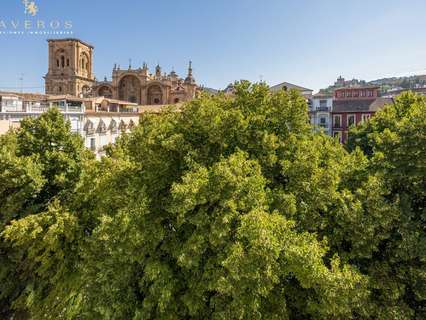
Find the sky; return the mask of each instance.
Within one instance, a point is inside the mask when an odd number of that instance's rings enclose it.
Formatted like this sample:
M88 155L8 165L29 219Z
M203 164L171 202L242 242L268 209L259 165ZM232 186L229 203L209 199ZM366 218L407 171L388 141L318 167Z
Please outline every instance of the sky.
M271 85L286 81L316 90L332 84L339 75L349 79L356 78L368 80L391 76L414 74L426 74L426 0L207 0L60 0L33 0L39 10L35 17L25 14L22 0L0 0L0 31L11 31L10 21L42 20L48 23L53 20L72 22L72 35L20 35L0 34L0 89L32 91L43 92L44 76L47 71L47 38L75 37L94 45L94 72L98 79L110 78L114 62L126 69L131 58L133 67L140 67L145 60L152 71L158 62L167 73L173 69L181 76L185 77L189 60L193 61L194 76L198 84L214 88L223 88L232 81L244 79L256 82L262 80Z

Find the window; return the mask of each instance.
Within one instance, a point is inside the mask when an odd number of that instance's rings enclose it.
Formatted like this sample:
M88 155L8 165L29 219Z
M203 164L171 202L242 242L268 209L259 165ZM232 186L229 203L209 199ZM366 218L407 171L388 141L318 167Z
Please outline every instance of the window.
M360 119L362 119L362 123L363 123L369 120L371 115L369 114L362 114L362 118Z
M57 64L57 67L61 66L60 65L59 59L56 60Z
M59 86L58 91L61 92L62 92L62 88L63 87Z
M178 103L179 102L179 98L175 98L174 101L174 103Z
M326 124L326 118L325 117L321 117L320 120L320 124Z
M327 107L327 100L320 100L319 104L320 102L320 109L326 109Z
M359 95L359 91L358 90L354 90L353 93L353 97L358 97Z
M355 115L353 114L349 114L347 117L347 126L350 127L354 125L355 125Z
M69 68L70 63L69 59L67 59L67 65Z
M61 65L63 69L65 66L65 57L63 56L61 56Z
M334 115L333 120L333 127L336 128L341 128L341 115Z
M373 95L373 91L372 90L368 90L367 93L368 93L368 97L372 97Z
M366 92L367 91L363 90L361 92L361 97L365 97L366 96Z
M93 151L97 150L96 149L96 143L95 138L90 138L90 149Z

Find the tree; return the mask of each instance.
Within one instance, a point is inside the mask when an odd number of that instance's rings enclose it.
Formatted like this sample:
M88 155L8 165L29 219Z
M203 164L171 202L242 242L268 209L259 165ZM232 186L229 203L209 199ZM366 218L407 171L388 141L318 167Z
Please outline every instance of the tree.
M311 174L305 174L303 151L298 152L298 158L293 160L294 153L301 145L318 159L308 167L312 174L318 174L317 194L324 193L317 200L311 214L319 218L328 207L319 201L328 201L327 193L320 189L330 181L331 188L337 189L346 164L356 164L341 146L325 136L312 134L308 122L306 101L294 91L271 94L266 86L243 82L236 87L236 97L203 97L188 104L182 111L144 117L135 131L112 148L111 155L101 163L101 174L93 194L111 195L112 199L105 197L94 206L91 215L99 220L82 250L83 262L81 278L85 284L82 314L88 318L189 319L267 319L271 318L314 319L348 318L355 312L362 313L367 296L367 279L348 263L342 263L336 250L330 252L325 235L317 233L321 226L317 224L308 229L302 215L297 219L297 207L310 206L315 200L304 205L294 193L309 194L311 190L299 188L311 180ZM342 168L334 174L328 170L334 166ZM287 167L294 161L298 167Z
M22 121L21 128L0 137L0 232L5 236L4 229L15 222L36 219L39 214L47 210L54 201L65 201L70 198L81 175L84 159L90 159L90 154L85 150L80 137L70 132L70 126L58 110L52 109L37 118L28 118ZM7 236L1 239L0 246L1 257L0 276L2 287L0 298L1 313L5 318L13 304L15 309L26 310L25 302L19 298L27 295L37 279L37 275L33 273L36 267L30 260L40 258L31 255L27 247L20 250L15 248L7 241ZM26 228L16 230L16 235L20 235L18 243L28 236L30 241L33 235L24 235ZM41 245L35 241L34 245Z
M350 136L356 143L351 153L330 137L312 131L309 125L306 100L294 91L271 93L266 85L243 82L235 86L235 96L203 96L186 104L180 112L170 109L159 115L145 115L136 129L108 148L108 155L98 162L84 156L80 157L79 172L71 161L63 180L57 180L58 173L45 175L42 166L28 175L35 181L47 181L33 187L60 185L71 192L59 192L35 214L20 216L8 224L2 233L5 245L22 254L20 262L23 267L16 277L26 290L13 303L26 307L33 319L391 319L412 319L423 317L420 311L423 301L423 231L424 161L415 142L424 138L423 100L416 98L401 99L400 111L418 105L410 113L412 122L397 120L379 124L384 128L395 123L397 139L385 140L388 134L373 127L375 119ZM403 188L398 183L400 170L408 170ZM19 141L33 141L20 134L13 145L31 146ZM48 167L57 170L57 159ZM403 168L407 158L413 165ZM405 137L409 133L415 134L415 139Z
M389 190L388 198L396 203L398 208L397 215L393 220L391 232L381 243L381 253L369 264L369 272L374 282L375 302L378 306L381 318L421 319L426 317L426 250L426 233L425 229L426 215L426 141L426 98L412 93L404 93L396 99L395 104L388 106L367 123L354 129L350 134L349 148L353 150L359 148L365 151L370 157L369 171L382 177Z

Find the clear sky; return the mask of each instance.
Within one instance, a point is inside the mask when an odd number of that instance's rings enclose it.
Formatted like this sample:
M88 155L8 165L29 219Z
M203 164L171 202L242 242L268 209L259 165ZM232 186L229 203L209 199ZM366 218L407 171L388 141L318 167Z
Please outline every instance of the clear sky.
M426 0L118 0L30 0L35 2L39 10L36 18L49 21L53 19L72 20L74 36L95 46L94 70L98 79L110 78L114 62L126 68L131 57L133 66L140 66L145 60L152 71L158 61L167 73L173 66L180 76L185 76L188 60L193 60L194 75L198 83L215 88L222 88L234 80L245 79L252 81L264 80L271 85L287 81L317 90L330 84L340 75L346 78L358 78L370 80L382 77L418 73L426 74ZM0 35L0 88L12 88L21 86L19 78L23 73L23 87L28 91L43 91L43 77L47 71L47 36L33 35ZM25 20L23 0L0 0L0 21Z

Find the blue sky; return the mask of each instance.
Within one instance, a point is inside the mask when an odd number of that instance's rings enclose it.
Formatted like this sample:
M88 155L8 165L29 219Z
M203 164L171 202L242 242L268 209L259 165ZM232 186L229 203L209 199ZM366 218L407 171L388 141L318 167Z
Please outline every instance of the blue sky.
M33 0L39 7L38 19L49 20L53 19L72 20L74 36L95 45L94 72L99 79L110 75L115 62L126 68L131 57L133 66L140 66L145 60L151 69L159 62L165 71L170 71L173 65L177 73L185 76L188 60L193 60L194 74L198 83L215 88L222 88L234 80L245 79L252 81L264 80L271 85L286 81L305 86L317 90L333 82L339 75L370 80L386 76L426 73L426 0L420 0L201 0L123 0L117 1L103 0ZM21 85L19 78L23 73L23 85L27 91L43 91L43 77L47 70L47 36L25 35L0 35L0 88L15 88ZM21 0L0 0L0 20L25 20L24 8Z

